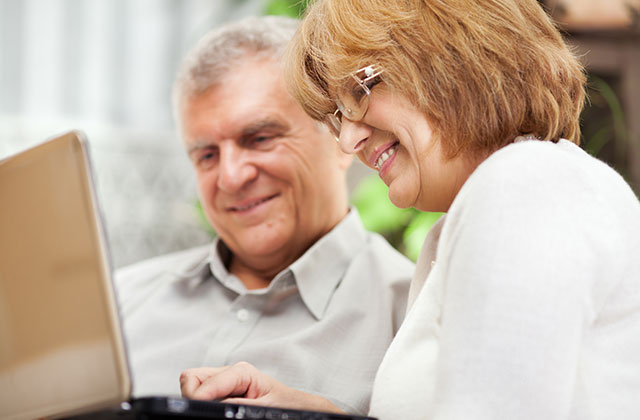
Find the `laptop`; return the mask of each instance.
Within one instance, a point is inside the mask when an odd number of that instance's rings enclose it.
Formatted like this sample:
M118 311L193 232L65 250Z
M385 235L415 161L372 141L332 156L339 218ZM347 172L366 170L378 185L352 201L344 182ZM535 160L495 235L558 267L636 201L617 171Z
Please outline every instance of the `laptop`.
M112 280L105 234L94 187L87 143L82 133L72 131L0 161L0 418L15 420L40 418L135 419L263 419L376 420L369 417L233 404L211 401L195 401L177 397L157 396L134 399L131 395L132 388L127 357Z

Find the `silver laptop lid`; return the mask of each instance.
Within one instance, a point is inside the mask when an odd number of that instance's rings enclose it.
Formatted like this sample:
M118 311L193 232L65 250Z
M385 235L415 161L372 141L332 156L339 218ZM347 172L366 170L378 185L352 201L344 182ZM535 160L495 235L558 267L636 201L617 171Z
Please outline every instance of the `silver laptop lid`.
M33 148L0 161L0 419L29 419L80 413L116 404L129 398L130 380L111 280L102 227L97 206L85 141L79 132L70 132Z

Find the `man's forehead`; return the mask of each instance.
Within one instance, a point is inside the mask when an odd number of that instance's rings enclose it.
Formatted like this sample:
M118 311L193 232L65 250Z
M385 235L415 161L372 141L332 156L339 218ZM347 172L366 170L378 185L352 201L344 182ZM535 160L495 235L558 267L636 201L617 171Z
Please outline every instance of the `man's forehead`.
M188 152L213 146L219 141L225 139L230 139L238 141L251 138L255 136L266 135L284 135L291 129L290 125L284 120L276 116L264 116L266 117L252 120L247 120L245 124L237 124L233 130L228 130L222 131L218 130L214 130L201 137L191 139L187 139L187 146Z
M270 60L249 59L237 61L236 73L222 79L215 85L203 92L188 99L183 110L186 131L185 138L207 140L211 143L213 139L239 139L257 134L263 131L268 131L272 134L296 133L314 123L287 91L283 80L280 66ZM317 129L317 123L312 126Z

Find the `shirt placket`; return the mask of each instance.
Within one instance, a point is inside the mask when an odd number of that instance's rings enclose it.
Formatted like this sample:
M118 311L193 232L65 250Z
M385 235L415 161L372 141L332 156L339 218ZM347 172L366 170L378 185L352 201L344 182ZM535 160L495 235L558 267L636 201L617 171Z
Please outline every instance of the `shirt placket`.
M228 360L235 350L245 342L263 315L265 303L268 298L268 294L254 295L239 295L232 303L228 312L214 334L212 338L203 362L203 366L223 366L229 364Z

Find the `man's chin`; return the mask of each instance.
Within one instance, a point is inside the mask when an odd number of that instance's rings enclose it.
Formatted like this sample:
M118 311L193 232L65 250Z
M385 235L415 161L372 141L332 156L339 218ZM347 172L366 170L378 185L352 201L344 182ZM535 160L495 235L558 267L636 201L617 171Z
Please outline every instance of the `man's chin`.
M293 236L268 235L263 232L258 231L247 234L242 239L238 237L232 250L235 254L243 260L262 260L272 258L278 258L279 255L285 255L291 253L295 253L293 246L294 240Z

